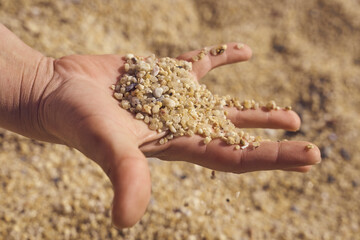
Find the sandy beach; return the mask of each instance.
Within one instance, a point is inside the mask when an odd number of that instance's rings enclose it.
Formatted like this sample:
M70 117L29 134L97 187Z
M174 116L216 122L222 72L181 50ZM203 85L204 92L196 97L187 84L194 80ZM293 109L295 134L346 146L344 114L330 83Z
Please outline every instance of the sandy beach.
M301 118L303 126L296 132L267 129L248 129L250 133L274 140L301 140L313 142L321 149L323 161L306 174L282 171L254 172L239 175L217 172L214 180L211 176L211 170L187 163L162 161L149 158L152 182L152 197L146 213L139 223L130 229L117 230L111 226L110 210L113 195L111 183L97 165L76 150L64 146L40 142L0 129L0 239L187 239L192 240L231 239L235 240L266 239L315 239L330 240L359 239L360 225L360 143L359 138L360 120L360 2L356 0L320 0L302 1L280 0L268 1L162 0L107 1L63 0L59 1L39 0L0 0L0 21L30 46L49 56L56 58L72 54L125 54L129 52L144 56L154 53L160 57L175 57L185 52L211 45L229 42L244 42L252 48L253 56L250 61L221 67L212 71L201 80L213 93L265 102L274 100L281 106L291 105Z

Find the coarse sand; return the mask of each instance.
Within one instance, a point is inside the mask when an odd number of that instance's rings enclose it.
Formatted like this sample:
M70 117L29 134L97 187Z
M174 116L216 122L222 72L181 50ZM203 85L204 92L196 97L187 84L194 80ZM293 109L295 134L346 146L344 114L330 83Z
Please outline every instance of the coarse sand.
M213 93L266 102L273 99L281 106L289 105L301 116L302 124L300 131L292 133L281 130L259 129L247 131L272 139L307 140L319 145L324 161L305 174L279 171L249 173L240 175L216 172L190 164L149 159L152 178L152 198L146 213L140 222L131 229L117 230L110 225L110 209L113 195L110 182L98 166L78 152L63 146L37 142L0 129L0 239L233 239L359 239L360 225L360 152L359 148L360 78L360 4L358 0L260 1L175 0L171 1L151 0L125 1L85 0L0 0L0 21L32 47L52 57L74 54L135 53L146 57L152 53L162 57L175 57L183 52L228 42L244 42L253 49L253 57L249 62L225 66L212 71L202 81Z

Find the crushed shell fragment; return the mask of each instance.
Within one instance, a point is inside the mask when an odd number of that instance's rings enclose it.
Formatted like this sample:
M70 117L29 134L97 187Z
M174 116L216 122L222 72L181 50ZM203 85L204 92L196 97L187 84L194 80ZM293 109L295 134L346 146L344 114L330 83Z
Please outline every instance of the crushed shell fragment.
M314 145L310 144L309 143L306 147L307 150L313 149L314 147Z
M268 110L272 110L276 109L276 105L275 101L270 101L270 102L266 104L266 107Z
M207 54L208 56L209 50L208 48L203 48L198 54L192 57L192 59L194 62L202 60Z
M214 56L220 55L220 54L224 53L227 48L227 45L225 44L221 45L215 47L210 50L210 53Z
M204 144L208 144L212 139L209 137L205 137L204 142Z
M238 50L239 48L239 50L243 48L245 45L241 43L238 43L236 46Z
M140 120L144 119L144 118L143 114L139 113L137 113L135 117L135 118Z

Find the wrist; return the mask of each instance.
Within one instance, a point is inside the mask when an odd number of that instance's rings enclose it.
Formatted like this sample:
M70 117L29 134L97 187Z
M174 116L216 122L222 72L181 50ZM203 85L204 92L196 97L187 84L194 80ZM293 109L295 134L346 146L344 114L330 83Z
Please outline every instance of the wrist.
M40 118L40 112L41 102L44 97L46 89L53 73L53 59L45 57L44 55L26 45L4 26L0 24L0 126L28 137L46 140L46 132L43 127Z

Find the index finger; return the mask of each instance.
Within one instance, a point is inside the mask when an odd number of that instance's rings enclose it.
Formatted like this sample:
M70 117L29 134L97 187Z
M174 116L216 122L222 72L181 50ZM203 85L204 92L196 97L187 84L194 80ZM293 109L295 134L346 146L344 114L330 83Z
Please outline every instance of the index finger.
M231 42L226 44L226 48L223 53L216 55L212 55L210 51L199 61L193 61L193 57L198 55L202 50L196 50L185 53L179 56L178 59L180 59L192 62L193 70L194 75L199 79L203 77L206 73L215 68L223 65L228 64L244 61L246 61L251 58L252 54L250 47L241 43ZM214 45L216 46L207 47L208 50L211 51L212 48L222 45Z

